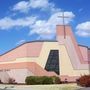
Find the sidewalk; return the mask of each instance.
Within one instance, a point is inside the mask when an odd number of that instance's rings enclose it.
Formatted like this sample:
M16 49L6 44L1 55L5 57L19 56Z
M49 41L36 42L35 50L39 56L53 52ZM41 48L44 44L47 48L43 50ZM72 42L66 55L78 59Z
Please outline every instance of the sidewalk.
M86 90L84 89L80 89L80 87L79 87L75 84L66 84L52 85L4 85L0 84L0 90ZM89 88L89 90L90 90L90 89Z

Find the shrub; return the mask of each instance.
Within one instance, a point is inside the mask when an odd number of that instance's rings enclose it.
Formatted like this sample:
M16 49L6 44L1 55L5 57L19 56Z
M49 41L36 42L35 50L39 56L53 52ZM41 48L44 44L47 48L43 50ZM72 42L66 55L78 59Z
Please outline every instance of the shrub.
M37 82L36 81L35 79L37 79L32 76L29 77L27 77L25 81L28 86L30 84L33 85Z
M53 84L53 79L50 77L44 76L39 79L42 79L42 84Z
M55 76L52 76L53 82L55 84L61 84L62 83L60 78Z
M77 85L84 87L90 87L90 75L86 75L82 76L78 79L77 80Z
M0 84L2 84L3 83L0 79Z
M60 79L59 78L54 76L55 77L42 76L30 76L26 77L26 80L25 81L27 85L33 85L46 84L59 84L60 83Z
M14 84L15 83L15 79L11 78L9 78L8 83L10 84Z

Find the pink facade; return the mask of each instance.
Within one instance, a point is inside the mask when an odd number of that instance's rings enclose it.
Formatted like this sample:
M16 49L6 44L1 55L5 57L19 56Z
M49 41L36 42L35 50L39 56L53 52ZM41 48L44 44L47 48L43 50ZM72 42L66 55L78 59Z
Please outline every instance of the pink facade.
M58 30L56 30L57 36L63 36L64 38L64 30L63 25L57 25L56 29Z
M56 76L58 75L54 72L49 72L45 70L37 64L33 62L28 63L26 62L22 63L18 63L6 64L1 64L0 66L0 70L4 70L5 71L0 71L0 77L2 77L1 79L3 82L8 83L9 78L11 78L16 79L14 80L18 83L25 83L25 80L26 76L33 76L31 75L38 76ZM5 76L3 77L1 76Z
M66 27L66 36L70 36L72 40L75 47L77 53L82 64L83 63L87 63L85 64L89 63L88 50L89 50L88 47L83 46L79 46L73 34L71 27L69 26L70 27Z
M2 70L8 69L6 70L15 69L24 69L25 68L30 70L34 75L39 76L44 76L44 75L48 76L52 76L57 75L53 72L48 72L42 68L42 67L37 64L33 62L28 63L30 62L23 62L21 63L14 63L6 64L2 64L0 65L0 69L4 69Z
M82 62L80 63L85 63L83 61L83 57L80 50L75 38L72 31L70 26L66 26L66 36L70 36L70 38L71 38L76 51L80 61Z
M79 78L79 76L74 76L70 77L67 75L62 75L64 76L60 76L60 77L62 81L66 81L66 80L70 82L74 82L75 80Z
M26 57L27 55L27 48L26 50L27 44L25 44L23 45L18 47L8 52L3 55L0 56L0 62L5 62L13 60L17 59L15 58Z
M83 56L83 60L86 62L88 62L89 59L88 54L88 48L83 46L79 46L82 56Z
M31 42L33 43L28 43L27 46L27 57L38 57L40 54L43 44L43 42Z
M27 76L33 75L36 76L58 76L55 72L49 72L47 71L39 65L37 63L33 62L28 62L24 61L26 62L9 63L10 60L11 61L12 61L18 58L23 58L27 57L32 58L32 57L37 58L40 56L41 51L43 47L43 42L31 42L29 43L30 42L26 43L6 53L0 56L0 62L2 63L3 61L3 64L1 64L0 65L0 80L1 78L4 83L6 79L7 83L9 78L13 78L17 81L16 82L20 83L24 83L26 75ZM57 28L57 39L59 36L60 40L56 41L60 44L66 45L65 46L67 50L67 52L70 58L73 68L73 69L77 70L88 69L90 68L88 67L90 63L90 49L87 47L78 45L78 43L77 43L70 26L65 26L65 31L63 25L58 25ZM77 74L76 76L69 77L68 75L63 75L65 76L59 76L63 80L65 80L66 77L69 81L72 81L78 78ZM4 61L5 62L9 62L7 63L5 65ZM60 65L59 67L61 67Z
M74 36L74 34L73 33L71 27L68 25L65 26L65 30L64 30L64 26L63 25L57 25L57 39L59 37L61 38L59 42L62 42L62 44L65 44L65 40L67 40L68 37L70 37L71 41L72 41L74 47L78 57L81 63L83 64L88 64L89 63L89 57L90 57L90 55L88 55L89 54L89 52L90 51L88 47L85 47L85 46L79 46ZM63 42L62 42L63 41ZM68 42L69 42L69 41Z
M17 58L31 57L38 57L40 54L42 48L43 42L32 42L34 43L29 43L23 44L23 45L16 48L8 52L3 55L0 56L0 62L6 62L14 60Z
M40 54L43 44L43 42L33 42L24 44L23 45L16 48L8 52L3 55L0 56L0 62L3 62L15 60L16 58L31 57L38 57ZM64 34L64 32L63 25L59 25L61 26L57 26L57 36L60 35L58 36L63 36L63 38L65 33L67 35L65 36L70 36L71 38L77 53L80 59L81 63L88 63L88 62L90 55L90 50L86 47L82 46L78 46L78 45L74 37L70 26L66 26L65 28L66 30Z
M90 61L90 49L88 49L88 61Z

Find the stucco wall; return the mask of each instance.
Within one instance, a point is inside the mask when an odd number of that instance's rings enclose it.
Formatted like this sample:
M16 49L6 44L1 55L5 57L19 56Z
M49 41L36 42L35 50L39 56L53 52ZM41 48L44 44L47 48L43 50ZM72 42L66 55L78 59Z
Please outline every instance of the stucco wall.
M5 69L7 70L3 69L2 70L1 72L0 70L0 80L4 83L9 83L9 79L11 78L15 80L15 82L20 83L25 83L25 80L26 76L33 75L33 73L27 69L22 69L24 68L20 69Z
M42 48L43 42L30 42L32 43L27 43L20 46L8 52L3 55L0 56L0 62L11 62L9 61L13 62L14 61L18 58L32 57L38 57L40 54Z
M47 61L50 50L58 49L59 51L59 56L60 60L59 61L60 75L76 76L78 76L82 74L88 74L89 72L88 68L87 70L76 70L73 68L73 64L72 64L69 56L65 45L61 45L57 42L44 42L43 45L42 50L41 48L40 56L35 58L35 57L17 58L16 61L10 63L16 63L20 62L18 63L23 62L35 62L39 65L44 69ZM1 64L4 62L0 63Z
M37 42L27 43L5 54L1 56L0 57L0 68L3 69L11 69L11 71L6 74L7 75L6 79L10 77L9 76L13 77L17 80L19 80L16 82L24 82L25 76L29 75L56 75L54 72L50 73L44 70L49 54L50 50L59 50L59 64L60 76L69 76L76 77L81 75L88 74L90 73L90 65L88 61L89 59L90 61L90 48L88 51L87 49L83 47L79 47L75 39L71 30L71 27L67 26L65 28L66 30L64 34L64 31L63 26L57 26L57 38L58 42ZM21 76L21 73L25 73L19 78L18 77L20 74ZM1 75L5 75L4 73L1 73ZM21 66L21 67L17 64L19 63ZM66 35L65 37L63 36ZM25 64L20 64L23 63ZM30 64L33 63L35 64Z
M83 57L84 61L88 61L88 48L83 46L79 46L81 52Z
M90 49L88 49L88 59L90 62Z

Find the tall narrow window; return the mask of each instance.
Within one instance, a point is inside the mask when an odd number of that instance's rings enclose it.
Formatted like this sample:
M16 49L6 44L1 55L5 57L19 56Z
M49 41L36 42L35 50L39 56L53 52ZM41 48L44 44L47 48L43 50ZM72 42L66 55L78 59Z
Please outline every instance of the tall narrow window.
M47 71L53 71L57 73L59 76L59 50L51 50L49 54L47 62L45 68Z

